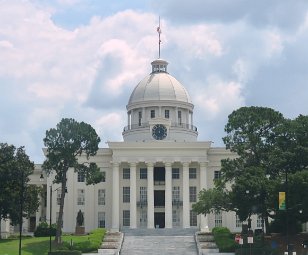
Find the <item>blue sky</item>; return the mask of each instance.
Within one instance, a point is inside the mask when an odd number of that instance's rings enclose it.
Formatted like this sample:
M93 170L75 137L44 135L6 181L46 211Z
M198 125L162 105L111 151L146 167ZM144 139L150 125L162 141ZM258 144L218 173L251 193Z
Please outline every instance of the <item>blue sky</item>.
M227 0L193 0L189 1L167 0L127 1L77 0L0 0L0 142L5 142L19 146L25 146L27 152L35 163L41 163L43 159L42 146L46 130L54 126L64 117L70 117L87 122L93 126L101 137L103 148L106 141L121 141L123 127L127 125L126 107L130 94L139 81L151 71L150 62L158 57L157 36L156 28L161 15L162 39L162 57L169 62L169 72L181 82L189 92L195 106L194 120L199 132L199 140L209 140L214 142L213 146L223 146L224 126L230 113L239 107L253 105L270 107L282 113L285 117L294 118L300 114L307 115L308 109L308 2L304 0L265 1Z

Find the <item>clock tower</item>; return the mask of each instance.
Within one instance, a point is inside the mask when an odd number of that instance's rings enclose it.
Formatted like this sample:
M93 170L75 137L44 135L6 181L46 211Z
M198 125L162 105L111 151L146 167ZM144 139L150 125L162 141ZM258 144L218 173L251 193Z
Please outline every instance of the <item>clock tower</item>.
M127 114L128 122L122 134L125 141L196 141L198 134L197 129L193 124L193 110L194 106L187 91L183 85L167 72L168 62L162 59L157 59L152 62L152 72L138 83L131 95L127 107Z

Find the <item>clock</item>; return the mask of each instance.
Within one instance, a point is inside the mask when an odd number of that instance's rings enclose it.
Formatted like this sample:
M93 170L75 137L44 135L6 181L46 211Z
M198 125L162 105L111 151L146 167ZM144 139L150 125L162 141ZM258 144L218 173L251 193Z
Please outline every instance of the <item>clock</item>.
M164 125L160 124L157 124L153 126L152 131L152 135L154 139L158 140L162 140L166 138L167 134L167 129Z

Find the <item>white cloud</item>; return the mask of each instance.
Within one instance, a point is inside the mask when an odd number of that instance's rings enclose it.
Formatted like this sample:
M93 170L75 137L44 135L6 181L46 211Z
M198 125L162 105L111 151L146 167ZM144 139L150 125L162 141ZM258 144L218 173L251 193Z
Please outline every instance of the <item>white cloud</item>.
M51 3L47 6L35 0L31 1L5 0L0 2L0 99L3 105L0 111L0 132L2 141L28 144L35 159L42 155L40 145L46 129L53 127L63 117L73 117L93 124L103 140L122 140L121 133L126 123L125 106L133 89L141 79L150 72L150 62L157 57L158 39L156 29L158 21L157 15L148 12L123 9L100 18L97 13L86 14L92 16L87 21L71 30L65 29L59 24L54 22L54 15L59 13L68 6L72 9L87 5L82 1L74 0L58 0L56 4ZM308 6L301 3L292 5L292 10L298 10L293 16L290 26L284 27L284 22L288 22L289 16L277 10L285 10L290 5L290 1L269 4L264 13L258 14L258 10L264 5L266 1L256 2L252 6L241 5L239 0L232 7L227 0L223 6L217 2L197 0L184 5L188 8L175 13L174 4L178 9L185 2L171 1L160 6L167 11L172 10L177 17L171 16L162 19L162 55L170 64L169 73L184 83L195 104L195 121L201 123L200 130L217 122L221 125L226 116L235 109L246 104L271 104L283 108L290 94L295 101L303 96L308 78L306 69L308 29ZM306 99L299 102L293 115L307 112ZM187 11L188 15L184 20L178 15ZM207 20L204 11L205 6L211 18ZM266 16L271 10L275 11L272 18ZM210 135L215 137L216 125ZM198 10L193 9L195 4L200 5ZM82 8L77 13L83 15ZM87 11L94 10L92 5ZM289 111L296 107L287 107ZM192 17L191 12L199 17ZM24 125L17 124L23 120ZM205 118L206 122L201 122Z
M223 81L218 77L210 77L206 83L206 87L196 93L199 93L194 95L196 107L200 108L204 112L205 120L211 120L216 118L220 115L225 115L238 108L244 106L245 102L244 98L242 94L242 85L234 81Z

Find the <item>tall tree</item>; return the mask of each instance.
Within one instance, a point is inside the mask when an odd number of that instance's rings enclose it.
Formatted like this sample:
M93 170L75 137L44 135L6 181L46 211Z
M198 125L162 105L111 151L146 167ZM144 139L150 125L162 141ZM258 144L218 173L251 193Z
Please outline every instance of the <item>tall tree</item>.
M39 204L39 200L38 196L41 189L32 185L28 185L29 177L34 172L34 164L30 160L23 147L15 148L15 146L4 143L0 143L0 179L1 183L0 188L0 219L10 219L12 225L20 224L20 206L23 205L22 216L24 217L28 217L38 209Z
M56 243L61 243L61 232L63 216L64 203L66 183L67 183L67 173L70 168L73 168L75 172L82 174L86 177L86 185L93 184L100 182L102 178L102 174L96 164L89 161L89 158L97 153L100 140L95 130L90 125L83 122L78 122L73 119L65 118L58 123L56 127L46 131L46 136L44 139L44 144L47 148L46 159L42 166L47 174L55 173L55 178L53 182L56 183L61 184L61 188L60 209L57 224L57 230L55 239ZM78 162L78 156L80 156L85 155L88 161L82 163Z

